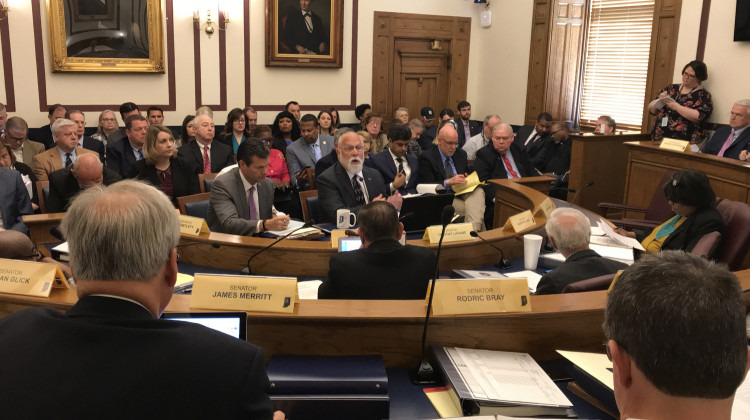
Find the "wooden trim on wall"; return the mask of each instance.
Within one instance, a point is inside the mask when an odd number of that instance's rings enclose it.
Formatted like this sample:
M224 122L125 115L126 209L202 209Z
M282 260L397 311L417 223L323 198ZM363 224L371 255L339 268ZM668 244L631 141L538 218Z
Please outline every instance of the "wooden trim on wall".
M219 28L224 19L224 14L221 10L218 15L218 19L216 23L216 32L218 32L219 61L218 65L219 71L219 89L220 101L218 105L214 105L204 104L202 98L202 83L201 52L200 40L204 31L195 24L193 24L194 59L195 107L196 109L202 106L207 106L214 111L227 111L227 88L226 84L227 78L226 53L226 31Z
M704 57L707 34L708 27L708 23L710 12L711 0L703 0L703 4L700 23L698 41L696 55L696 59L703 61Z
M16 112L15 95L13 77L13 73L11 47L9 35L9 31L8 12L0 11L0 34L0 48L2 52L3 62L4 81L6 96L4 100L7 112Z
M552 15L552 2L549 0L536 0L534 3L529 60L528 71L527 92L525 118L525 124L530 125L534 125L537 117L540 113L545 111L544 106L544 100L547 87L547 82L546 78L547 72L551 17Z

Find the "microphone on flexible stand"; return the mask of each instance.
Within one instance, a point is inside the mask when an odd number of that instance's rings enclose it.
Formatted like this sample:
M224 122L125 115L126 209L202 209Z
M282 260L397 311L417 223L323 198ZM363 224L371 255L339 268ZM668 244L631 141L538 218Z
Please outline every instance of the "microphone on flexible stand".
M504 258L504 251L492 243L483 238L475 231L471 231L470 234L473 237L478 238L484 242L497 250L501 253L501 257L500 262L494 265L496 268L503 269L508 269L512 267L512 265L509 261Z
M275 245L279 242L285 239L299 230L310 227L316 222L312 219L310 219L301 226L297 228L286 234L254 254L247 260L246 266L241 272L241 274L248 275L252 274L250 262L258 255L264 252Z
M426 315L421 344L422 359L418 367L410 371L410 376L413 384L428 384L435 383L436 379L433 368L425 356L426 339L433 299L436 281L439 273L439 261L443 239L447 225L451 222L455 213L455 210L452 204L444 207L441 215L442 229L436 254L436 262L434 274L431 285L430 290Z
M569 203L569 207L572 207L580 193L585 189L594 185L594 181L590 181L590 182L582 184L581 185L577 190L573 198Z

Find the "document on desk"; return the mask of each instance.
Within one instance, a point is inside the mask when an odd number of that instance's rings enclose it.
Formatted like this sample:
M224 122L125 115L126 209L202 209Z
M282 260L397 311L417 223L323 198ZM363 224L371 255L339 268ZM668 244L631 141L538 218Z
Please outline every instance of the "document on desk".
M473 400L551 407L572 407L571 403L529 354L475 349L452 348L445 349L467 388Z
M608 359L607 355L602 353L575 352L571 351L555 350L561 355L590 375L612 391L614 390L614 382L612 370L613 366L612 362Z
M738 389L735 394L731 417L732 420L745 420L750 418L750 375L748 375Z
M600 256L622 262L626 264L633 264L634 260L633 252L632 248L617 247L600 245L594 244L590 244L590 249L598 253Z
M505 277L514 278L526 278L528 283L529 290L531 293L535 293L538 284L542 276L534 271L528 270L522 270L524 271L508 272L504 273Z
M614 240L623 246L640 250L641 251L646 251L643 247L640 242L635 239L616 233L608 224L603 222L600 219L598 222L598 227L604 232L606 236Z

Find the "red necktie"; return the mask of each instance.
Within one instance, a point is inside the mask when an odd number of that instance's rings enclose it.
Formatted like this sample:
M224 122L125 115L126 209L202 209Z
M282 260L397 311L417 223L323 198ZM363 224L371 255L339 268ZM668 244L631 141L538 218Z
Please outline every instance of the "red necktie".
M204 145L203 152L204 150L203 157L203 173L206 174L210 174L211 172L211 167L210 160L208 154L208 147Z
M512 169L512 167L511 163L507 157L507 154L503 154L503 161L505 165L509 178L519 178L518 174Z

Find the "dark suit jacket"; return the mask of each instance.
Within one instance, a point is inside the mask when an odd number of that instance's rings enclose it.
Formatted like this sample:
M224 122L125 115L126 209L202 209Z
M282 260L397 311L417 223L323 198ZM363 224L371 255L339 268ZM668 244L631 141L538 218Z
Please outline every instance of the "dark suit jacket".
M391 156L390 151L387 150L370 156L370 158L365 160L366 165L378 170L383 177L386 188L390 192L389 184L392 182L397 174L397 167ZM409 165L411 170L410 177L407 183L399 189L401 194L412 193L416 193L416 187L418 183L419 175L419 167L417 158L406 153L404 157Z
M86 149L91 150L98 153L100 157L100 161L104 162L105 158L105 146L103 142L94 139L89 136L84 136L82 144L82 147Z
M436 146L423 152L418 159L419 171L419 176L418 183L442 184L445 179L444 163L440 154L439 148ZM463 174L468 172L468 164L467 155L464 150L457 148L452 158L457 174Z
M175 203L177 197L180 197L200 193L198 177L193 167L190 162L180 156L171 158L170 165L173 183L173 196ZM130 178L135 178L147 181L152 185L158 188L160 187L160 183L157 172L156 167L147 163L145 159L136 162L131 171Z
M501 155L495 149L491 142L477 151L476 159L474 163L474 168L482 182L491 179L504 179L509 178ZM520 178L537 175L528 156L515 143L511 143L509 150L518 169Z
M724 154L725 158L739 159L740 152L743 150L750 150L750 127L747 127L740 135L727 149ZM723 127L718 129L704 147L702 153L717 155L718 153L729 136L731 132L731 127Z
M430 249L410 245L402 246L395 238L375 242L367 248L332 255L329 261L329 271L327 279L319 286L318 297L324 299L424 299L429 281L434 275L436 256Z
M206 221L211 231L232 234L249 236L255 234L258 220L272 218L272 207L274 199L274 189L272 181L267 178L256 184L258 196L259 219L250 219L248 196L245 191L239 168L235 168L220 176L216 177L211 189Z
M436 137L437 127L433 126L430 127L426 127L423 132L419 137L418 142L422 150L426 150L430 149L434 147L433 141Z
M124 179L130 177L134 165L136 161L131 145L127 137L126 137L107 145L106 160L106 166L110 169L117 173Z
M73 175L70 168L53 171L49 176L49 195L46 201L46 211L49 213L54 213L66 211L75 197L81 190L77 180ZM106 187L122 179L120 175L108 168L103 167L103 183Z
M537 155L544 150L547 143L551 141L551 136L546 135L536 139L533 144L525 147L525 143L531 134L535 130L535 126L524 125L520 127L513 142L523 149L534 162Z
M692 215L664 240L661 250L682 250L690 252L702 236L708 233L716 231L722 233L725 226L723 218L716 208L712 208L702 211L695 211Z
M44 144L46 151L56 146L51 130L51 126L48 124L35 130L29 130L28 135L31 140Z
M217 173L226 167L234 164L234 155L232 147L218 141L212 141L210 149L211 173ZM192 141L187 144L182 146L178 150L179 156L187 159L193 166L197 174L203 174L203 156L197 141Z
M457 128L458 136L459 147L463 147L463 146L469 138L465 138L464 127L460 117L455 119L454 120ZM469 120L470 137L471 137L482 132L482 123L473 120Z
M317 54L320 54L319 46L322 43L326 44L326 49L329 49L329 40L327 27L325 28L321 19L317 14L311 11L311 18L313 29L312 33L308 32L305 20L300 9L297 9L293 12L288 14L284 29L285 35L285 41L288 47L291 48L293 53L297 54L296 45L299 45Z
M314 179L317 187L317 180L319 175L332 166L338 161L338 157L335 149L329 153L323 156L316 162L315 166L315 170ZM364 161L367 162L368 158Z
M3 223L6 230L15 230L28 235L29 230L23 222L22 216L33 214L30 198L27 190L23 183L20 172L10 169L0 167L0 214L2 214Z
M575 253L569 256L564 263L542 277L539 282L535 294L539 295L548 294L559 294L568 284L591 278L615 273L619 270L627 268L627 264L601 257L599 254L592 250L584 250Z
M320 222L333 222L336 218L336 211L345 208L357 214L362 206L357 204L353 187L348 174L341 164L337 162L318 177L318 195ZM379 195L388 196L383 179L379 172L375 169L363 166L362 173L370 202Z
M13 313L0 321L0 374L4 379L0 384L0 410L5 418L119 418L123 419L192 418L256 418L271 419L272 409L267 395L268 381L263 350L252 344L196 324L156 319L140 305L120 299L100 296L82 297L65 315L51 308L35 308ZM68 355L64 363L49 354ZM38 376L28 372L45 372Z
M537 169L543 173L553 173L559 176L565 174L570 168L572 141L570 138L561 142L554 141L551 137L547 137L544 146L544 150L536 155L532 162Z

